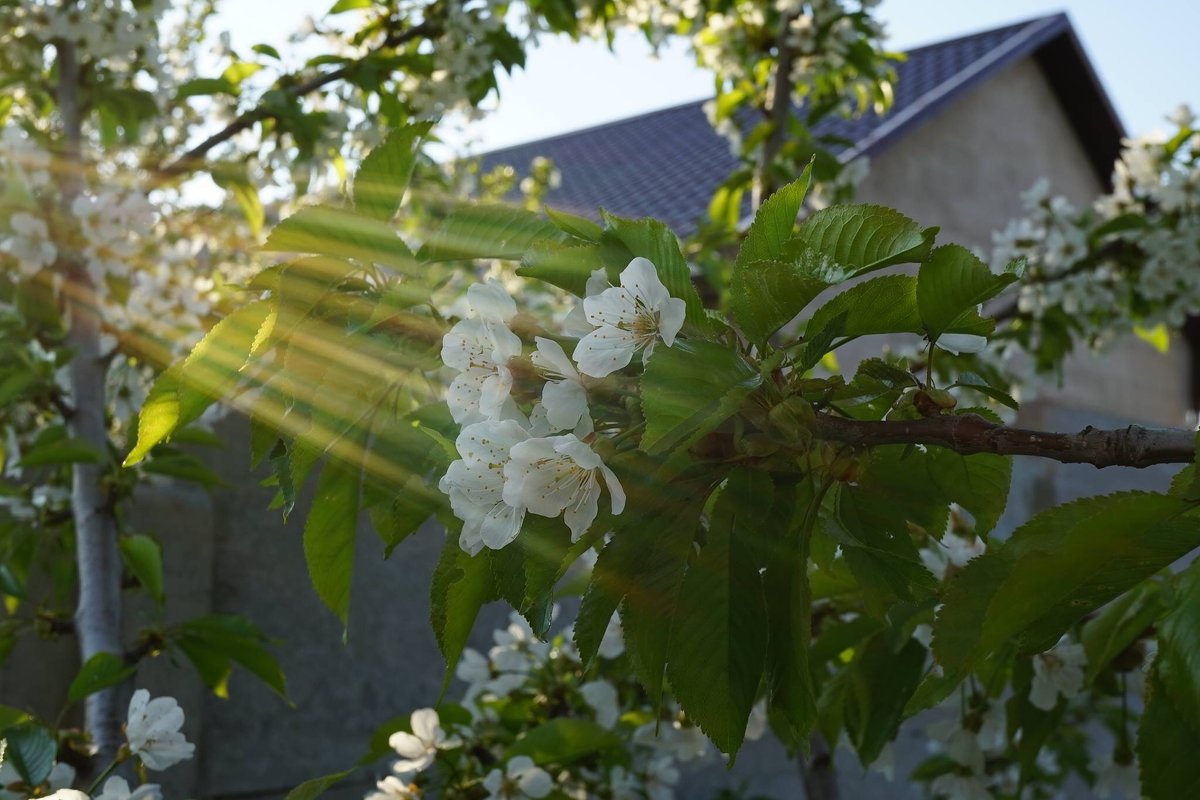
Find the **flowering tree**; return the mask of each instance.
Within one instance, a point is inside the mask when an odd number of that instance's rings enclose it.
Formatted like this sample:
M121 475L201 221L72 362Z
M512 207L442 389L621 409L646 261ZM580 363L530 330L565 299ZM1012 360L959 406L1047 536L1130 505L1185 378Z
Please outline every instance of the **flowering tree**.
M216 74L202 66L212 3L66 1L0 4L0 65L7 91L0 104L3 122L0 311L3 363L0 417L5 429L1 589L15 610L0 628L0 651L26 632L78 635L84 665L67 700L86 703L85 728L75 758L97 751L96 769L121 752L119 685L130 678L140 659L178 649L210 685L222 691L236 661L283 693L283 678L253 623L239 618L161 619L164 588L159 542L128 527L124 514L139 480L159 474L213 484L217 478L177 444L213 443L199 415L232 384L219 374L228 364L227 339L264 306L243 303L240 289L299 289L315 303L350 277L334 259L310 258L288 270L254 276L247 256L267 218L279 216L297 193L335 191L344 181L344 158L359 159L388 127L406 125L364 159L353 186L357 210L369 220L357 258L374 252L363 302L432 288L396 283L387 270L416 261L394 230L382 241L377 227L394 217L410 173L419 171L430 196L409 198L404 223L410 231L423 219L446 214L436 196L449 180L416 149L435 120L450 113L474 114L496 85L495 71L521 65L525 45L540 33L597 34L631 23L659 42L669 28L703 39L732 21L784 33L812 19L804 46L812 61L783 94L769 77L780 37L736 39L724 56L720 36L704 45L702 57L721 69L725 113L743 103L775 116L763 131L779 129L788 99L810 98L839 111L838 94L853 84L863 107L886 92L887 70L867 4L828 3L780 8L718 2L689 4L682 15L671 4L527 2L518 8L504 2L337 2L330 14L357 11L352 25L323 22L307 34L325 38L331 51L299 64L264 43L239 54L220 44ZM287 497L321 451L290 447L292 434L345 426L346 408L314 414L289 402L259 419L289 432L289 439L266 443ZM181 369L168 370L149 399L154 410L173 402L172 445L132 452L133 417L151 374L211 329ZM155 602L160 618L129 643L120 638L121 594L126 578L136 580ZM75 615L38 605L26 595L45 561L61 596L79 594ZM243 222L195 204L192 189L207 177L227 191ZM296 350L288 367L319 382L325 366ZM538 164L531 193L553 178L547 166ZM348 220L337 215L317 222L318 231ZM760 177L775 170L773 159L758 160ZM39 784L18 761L20 776L31 789ZM278 319L281 331L295 328L302 317ZM156 411L139 416L143 432L153 425ZM118 470L121 461L138 462L137 470ZM189 388L171 388L185 371ZM779 158L796 156L780 145Z
M917 770L938 797L1043 796L1077 773L1105 792L1137 778L1146 797L1186 796L1195 780L1181 748L1200 728L1191 708L1198 679L1188 638L1197 606L1195 569L1168 569L1198 546L1193 431L1122 430L1049 433L1015 429L1000 416L1016 406L995 358L1021 348L1052 368L1069 348L1046 351L1040 327L1056 310L1028 304L1057 275L1122 268L1127 313L1090 317L1094 330L1153 325L1195 302L1180 282L1163 292L1157 245L1195 229L1196 192L1165 202L1197 179L1191 122L1168 142L1131 144L1119 166L1117 192L1077 218L1052 199L1030 201L1074 221L1059 223L1081 246L1066 254L1033 240L999 272L895 211L874 206L832 205L797 222L809 183L809 171L765 200L734 258L720 309L702 306L679 242L660 222L603 215L602 225L547 208L547 217L505 206L464 205L427 228L415 253L398 245L391 225L361 202L307 207L273 229L266 247L306 256L269 270L268 296L234 312L156 386L140 417L135 462L179 426L179 408L215 382L228 400L274 431L256 446L275 458L284 503L303 474L320 469L303 543L316 592L344 619L348 609L355 518L365 510L390 547L434 515L449 531L432 583L433 623L448 664L458 663L478 609L493 598L509 601L539 638L549 630L554 589L577 559L598 552L572 631L571 656L586 670L618 613L630 664L651 707L671 716L665 692L718 749L734 758L760 699L772 730L790 749L825 746L845 738L865 765L879 761L904 719L949 699L954 716L928 729L943 751ZM988 541L1006 505L1013 454L1105 467L1187 464L1166 493L1126 492L1047 508L1002 541ZM827 357L848 341L867 336L904 337L917 347L864 360L847 380ZM500 786L541 785L530 769L562 769L569 759L560 751L521 752L518 739ZM1090 719L1110 727L1113 745L1093 764L1084 732ZM478 283L460 264L479 259L520 264ZM397 736L398 775L419 772L415 742ZM806 767L806 784L817 797L832 792L820 758ZM502 680L504 666L459 665L473 683ZM420 752L456 751L465 733L434 741L426 724ZM310 338L353 359L312 363ZM1155 158L1138 182L1124 180L1145 149ZM288 280L319 281L319 292L288 292ZM421 784L387 784L414 794ZM1137 246L1136 259L1114 241Z

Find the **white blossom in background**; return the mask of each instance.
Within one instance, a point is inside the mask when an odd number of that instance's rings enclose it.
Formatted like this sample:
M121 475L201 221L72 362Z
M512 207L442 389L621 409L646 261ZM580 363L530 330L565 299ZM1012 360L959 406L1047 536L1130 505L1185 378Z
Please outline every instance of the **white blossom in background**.
M1068 700L1078 695L1083 690L1086 662L1086 655L1082 644L1070 642L1064 638L1052 650L1033 656L1033 665L1034 673L1030 688L1029 701L1037 708L1048 711L1056 706L1059 695Z
M618 614L614 614L607 626L597 651L599 657L607 659L616 659L625 653L625 645L623 631Z
M620 275L620 286L608 288L599 294L584 299L585 319L596 328L583 337L575 348L574 357L582 374L602 378L628 365L636 352L643 351L643 361L649 361L658 340L671 347L683 324L686 306L682 299L672 297L659 277L655 265L647 259L639 257L632 260Z
M1115 795L1129 799L1141 797L1141 787L1137 762L1131 756L1123 764L1115 758L1116 753L1107 753L1097 758L1091 766L1096 778L1093 788L1097 797L1106 799Z
M519 502L509 502L504 496L506 482L505 471L511 449L528 439L528 433L514 420L497 422L481 422L466 426L456 439L455 444L461 458L452 462L439 482L439 490L448 495L454 514L464 522L459 542L465 552L474 555L484 547L499 549L512 542L519 533L527 508Z
M582 684L579 690L581 695L595 713L597 722L603 727L612 728L616 723L620 715L617 688L611 683L604 680L593 680Z
M184 720L184 712L173 697L161 697L151 700L148 690L140 689L134 692L129 705L126 727L126 735L131 752L141 760L148 770L164 770L179 762L193 757L195 745L187 741L181 730Z
M1001 752L1007 747L1006 713L1001 703L993 702L980 714L978 720L965 721L961 713L928 724L924 730L930 738L929 748L934 752L943 752L958 764L971 770L973 774L983 775L986 756Z
M748 717L746 729L744 737L746 741L756 741L762 738L768 732L768 718L765 700L760 700L754 704Z
M450 749L461 745L461 740L456 737L448 737L442 729L437 712L430 707L414 711L410 717L411 733L402 731L395 732L388 738L388 745L401 757L393 765L393 771L399 775L418 773L429 767L433 762L439 750Z
M983 554L986 550L986 542L973 534L968 538L948 531L939 542L931 540L930 545L919 550L919 555L924 566L940 581L944 581L951 567L960 568L964 566L971 560Z
M28 277L53 264L57 256L57 249L50 239L48 226L44 220L25 212L18 212L11 215L8 222L12 231L10 235L0 240L0 251L7 253L15 259L21 273Z
M534 764L533 760L527 756L515 756L509 760L503 771L499 769L492 770L483 780L483 787L489 792L488 800L501 800L511 798L545 798L553 788L553 781L547 772Z
M944 800L994 800L994 795L989 789L986 777L975 775L963 775L952 773L946 773L933 779L930 784L930 790L935 797Z
M118 776L112 776L105 781L100 794L95 796L94 800L162 800L162 793L159 786L155 784L144 784L132 790L125 778Z
M680 772L668 755L652 760L646 767L644 777L644 789L649 800L671 800L675 797L674 789L680 778Z
M597 515L601 477L608 490L613 515L622 513L625 505L625 493L612 470L607 467L589 446L572 433L560 436L527 439L514 445L510 450L508 463L503 466L504 477L503 498L508 505L523 507L536 514L552 518L562 514L572 534L572 541L577 541L590 526Z
M388 776L376 782L376 790L366 795L365 800L417 800L422 796L422 792L415 786L396 776Z

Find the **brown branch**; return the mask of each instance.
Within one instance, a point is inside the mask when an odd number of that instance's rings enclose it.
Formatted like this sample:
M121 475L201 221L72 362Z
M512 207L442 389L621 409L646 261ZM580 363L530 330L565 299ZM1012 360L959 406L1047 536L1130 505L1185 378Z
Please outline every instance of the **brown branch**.
M187 172L195 168L213 148L227 141L257 123L275 117L275 113L260 106L244 112L219 131L210 136L171 162L158 168L157 172L163 176L173 176ZM329 84L346 78L362 65L363 58L333 70L287 88L287 94L298 98L315 91ZM420 36L430 33L433 28L423 23L387 38L380 49L398 47Z
M788 125L791 117L793 85L791 73L795 54L790 42L791 32L789 27L795 15L784 14L781 23L781 27L777 43L777 55L770 107L767 111L771 130L763 144L753 187L752 207L757 210L775 190L773 169L774 162L786 141Z
M937 445L965 455L980 453L1033 456L1065 463L1086 463L1097 467L1122 466L1141 468L1157 464L1190 464L1195 458L1195 432L1175 429L1150 429L1134 425L1114 430L1100 430L1089 426L1077 433L1054 433L1015 428L993 423L976 415L938 416L912 421L865 421L820 414L816 419L814 434L816 438L860 446L895 444Z

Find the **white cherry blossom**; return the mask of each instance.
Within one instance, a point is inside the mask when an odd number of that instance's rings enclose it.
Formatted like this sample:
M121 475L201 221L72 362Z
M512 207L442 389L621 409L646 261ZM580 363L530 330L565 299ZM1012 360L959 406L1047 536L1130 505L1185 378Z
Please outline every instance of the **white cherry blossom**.
M140 758L148 770L164 770L179 762L193 757L195 746L188 742L181 731L185 714L173 697L161 697L151 700L148 690L140 689L134 692L129 705L126 733L131 752Z
M972 334L952 333L943 333L937 340L937 345L943 349L956 354L972 354L982 352L987 346L988 341L986 337Z
M458 321L443 338L442 360L449 367L459 371L447 391L447 401L454 419L458 424L468 424L479 420L500 418L512 387L513 379L507 365L510 360L521 353L520 339L500 322L470 319Z
M587 444L572 433L560 436L527 439L513 446L510 452L510 459L504 467L503 500L510 506L523 507L540 516L555 517L561 513L572 534L572 540L577 541L593 522L597 514L600 491L598 476L602 477L608 489L613 514L621 514L625 505L625 494L616 477Z
M616 723L620 715L617 689L611 682L604 680L594 680L586 682L580 686L580 693L585 701L595 714L596 722L603 727L612 728Z
M667 347L672 346L684 320L686 306L683 300L672 297L658 276L655 265L647 259L639 257L632 260L620 275L621 286L607 289L595 296L583 299L587 321L597 328L581 339L573 354L581 372L592 377L604 377L628 365L637 350L644 350L643 361L648 360L660 338Z
M582 298L563 319L562 328L564 335L574 338L581 338L594 330L594 326L588 323ZM612 286L603 267L592 271L585 285L585 298L598 295Z
M50 239L48 227L45 221L26 212L17 212L8 219L13 234L0 242L0 252L6 252L15 258L23 275L31 276L43 268L53 264L57 255L57 249Z
M422 795L419 789L401 778L394 776L387 776L376 783L377 790L367 795L365 800L418 800Z
M414 711L410 717L412 733L400 731L393 733L388 740L388 744L401 758L393 764L393 771L401 775L421 772L433 763L439 749L448 749L460 746L462 741L455 737L447 737L441 726L437 712L430 707Z
M488 800L500 800L510 798L544 798L553 790L553 781L547 772L534 764L533 760L527 756L515 756L509 760L503 772L499 769L492 770L483 780L483 787L489 792Z
M483 420L513 416L509 397L513 380L507 365L511 359L521 353L521 340L506 326L516 313L515 302L499 282L492 278L486 283L473 284L467 291L467 307L474 318L459 320L444 337L441 356L445 365L458 372L447 391L447 403L456 422L464 425Z
M524 505L508 503L504 498L505 468L512 447L528 438L527 432L514 420L496 422L486 421L469 425L462 430L456 440L456 446L461 458L451 463L446 473L439 481L439 489L448 495L454 514L464 522L459 544L465 552L474 556L485 546L497 550L512 542L520 531L525 514Z
M542 337L535 337L537 349L531 356L532 363L547 381L542 390L541 404L551 431L573 430L579 435L591 433L592 425L586 392L580 375L558 342Z
M1031 704L1040 709L1049 711L1055 707L1059 696L1069 699L1079 694L1083 688L1086 657L1083 645L1076 643L1070 643L1063 640L1051 650L1033 657L1034 676L1031 683L1029 698Z
M101 793L95 797L95 800L162 800L162 793L159 786L155 784L144 784L132 790L126 779L120 776L112 776L104 783Z
M1093 788L1098 798L1109 798L1115 793L1126 798L1136 798L1141 796L1141 789L1138 766L1135 760L1129 758L1126 763L1120 763L1115 757L1115 753L1109 753L1098 757L1092 766L1096 779Z

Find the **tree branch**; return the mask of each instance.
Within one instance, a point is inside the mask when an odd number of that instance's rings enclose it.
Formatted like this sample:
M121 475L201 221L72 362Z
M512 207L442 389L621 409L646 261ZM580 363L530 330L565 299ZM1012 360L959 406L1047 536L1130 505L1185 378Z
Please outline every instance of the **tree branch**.
M777 42L778 54L775 69L775 77L768 114L771 130L762 146L753 188L752 207L757 210L775 190L773 169L775 161L786 140L788 125L791 116L793 84L791 72L795 55L790 40L791 36L790 27L795 15L785 14L781 21L781 28Z
M864 421L821 414L816 417L814 437L861 446L893 444L917 444L941 446L962 454L989 453L1004 455L1023 455L1049 459L1064 463L1087 463L1096 467L1123 466L1141 468L1157 464L1191 464L1195 458L1195 432L1175 429L1150 429L1135 425L1115 430L1104 430L1087 427L1077 433L1051 433L1003 426L975 415L937 416L911 421Z
M257 123L274 117L275 113L259 106L244 112L219 131L210 136L171 162L158 168L157 173L163 176L173 176L190 171L206 158L209 151ZM363 63L361 59L292 86L285 91L293 97L301 97L349 76ZM389 36L380 49L397 47L432 31L429 25L422 23L406 30Z
M122 654L120 635L121 607L120 584L122 565L117 545L117 527L104 482L105 463L73 463L71 503L74 518L79 591L75 623L83 663L98 653ZM108 452L108 435L105 417L106 365L99 360L100 321L93 285L85 267L64 253L57 267L64 277L61 295L68 327L67 342L75 350L69 366L71 413L66 419L73 436L101 453ZM56 100L62 128L62 154L67 167L59 178L63 209L69 218L71 204L83 189L83 110L80 95L81 67L75 45L61 40L55 44L58 73ZM97 749L98 760L102 763L114 760L122 741L118 687L109 687L88 696L85 701L85 727Z

